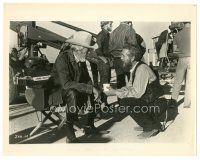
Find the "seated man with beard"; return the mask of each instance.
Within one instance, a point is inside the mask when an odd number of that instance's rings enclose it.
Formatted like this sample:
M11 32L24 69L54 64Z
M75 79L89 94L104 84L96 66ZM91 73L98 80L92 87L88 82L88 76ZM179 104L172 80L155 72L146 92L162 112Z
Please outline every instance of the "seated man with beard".
M90 46L92 35L88 33L83 31L79 31L74 33L70 38L66 40L66 44L70 44L70 47L63 47L56 60L54 65L53 72L53 78L54 86L58 86L58 92L57 90L58 95L54 94L53 100L58 99L62 99L63 104L66 106L66 120L67 118L66 127L66 134L68 143L75 143L79 142L75 134L73 126L75 122L79 120L78 117L78 113L81 108L88 105L89 98L92 107L86 116L86 119L83 126L85 134L104 133L97 129L94 125L94 119L96 115L95 104L100 98L100 92L93 86L86 64L86 60L85 58L88 51L94 49L94 46Z
M140 53L136 53L133 51L125 49L122 53L122 58L121 58L124 64L124 70L129 71L130 73L130 78L126 85L120 89L115 89L117 90L110 88L108 92L107 90L105 93L107 95L115 95L118 97L120 106L129 107L131 107L128 109L131 109L130 114L139 126L141 126L143 130L143 133L147 134L147 133L151 135L159 131L161 127L161 125L159 121L158 122L155 115L158 113L153 113L149 110L148 112L146 109L144 113L144 106L147 107L152 106L155 100L159 98L163 93L163 92L160 86L158 79L154 73L148 65L141 61L142 56ZM135 59L137 56L137 60Z

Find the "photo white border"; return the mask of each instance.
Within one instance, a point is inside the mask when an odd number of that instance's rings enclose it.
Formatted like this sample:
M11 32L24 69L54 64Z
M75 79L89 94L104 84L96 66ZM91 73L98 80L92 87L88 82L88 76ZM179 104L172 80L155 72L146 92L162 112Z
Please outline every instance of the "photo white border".
M2 45L4 41L5 40L2 40ZM141 3L142 3L142 2L141 1ZM5 32L4 31L4 33L5 33ZM198 51L199 51L199 50L198 49ZM2 68L1 67L1 69L2 69ZM1 97L2 97L2 96L1 95ZM199 133L199 132L198 131L198 133ZM5 138L5 137L4 136L4 138ZM104 143L104 145L105 145L105 144Z

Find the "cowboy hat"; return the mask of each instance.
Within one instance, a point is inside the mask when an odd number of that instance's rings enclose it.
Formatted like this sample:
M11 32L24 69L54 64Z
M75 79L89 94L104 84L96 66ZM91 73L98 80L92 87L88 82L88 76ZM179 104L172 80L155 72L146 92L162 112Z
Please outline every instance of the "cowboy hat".
M95 49L97 48L95 46L91 46L92 35L90 33L82 31L78 31L76 32L71 36L68 38L67 38L65 42L68 43L81 46L88 48Z
M184 27L184 23L182 22L171 22L171 25L169 27L170 30L178 29L182 29Z

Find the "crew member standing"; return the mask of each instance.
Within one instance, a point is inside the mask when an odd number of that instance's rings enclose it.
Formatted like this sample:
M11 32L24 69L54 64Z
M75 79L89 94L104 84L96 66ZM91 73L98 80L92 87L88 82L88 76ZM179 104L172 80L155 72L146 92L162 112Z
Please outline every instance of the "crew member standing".
M109 48L109 52L114 58L113 62L113 66L115 69L117 77L117 88L120 88L126 85L126 79L125 81L126 75L129 80L130 73L129 75L129 71L124 70L123 63L121 59L122 54L122 50L125 49L131 50L135 52L140 52L140 49L137 43L136 34L136 33L132 26L132 22L130 21L123 21L125 22L121 22L119 26L111 33L110 37Z
M172 94L170 104L169 102L169 106L173 107L177 107L177 102L180 90L181 90L182 83L185 79L185 89L184 106L185 108L190 107L190 102L191 104L190 97L190 57L191 47L190 49L191 43L191 33L190 22L184 22L184 28L179 32L175 35L173 46L175 52L177 49L178 48L180 52L179 57L179 58L176 70L176 74L174 82Z

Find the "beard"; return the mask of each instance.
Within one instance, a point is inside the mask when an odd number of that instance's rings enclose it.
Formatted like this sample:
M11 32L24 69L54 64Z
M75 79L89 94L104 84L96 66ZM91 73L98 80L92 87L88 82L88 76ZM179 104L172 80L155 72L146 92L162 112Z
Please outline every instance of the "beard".
M75 52L74 53L74 54L79 61L81 62L85 62L86 58L86 53L85 52L77 51Z
M109 32L111 32L112 31L112 27L108 27L107 30Z
M132 63L129 59L129 61L123 62L123 68L125 72L129 72L132 67Z

